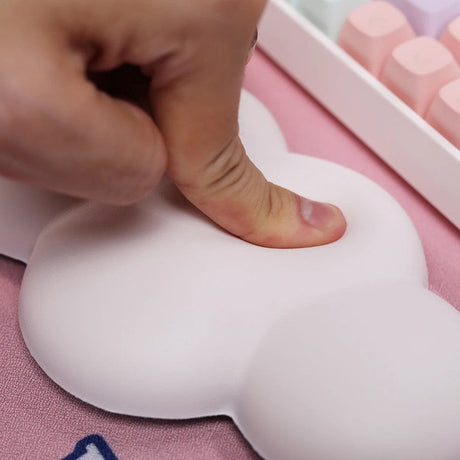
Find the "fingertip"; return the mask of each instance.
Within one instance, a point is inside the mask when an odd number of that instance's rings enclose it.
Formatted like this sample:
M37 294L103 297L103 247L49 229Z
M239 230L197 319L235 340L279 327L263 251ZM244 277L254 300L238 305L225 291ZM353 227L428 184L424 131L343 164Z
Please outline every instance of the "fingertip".
M347 230L348 225L345 216L341 210L341 209L333 205L331 205L335 210L335 217L331 221L331 227L329 228L330 234L330 238L329 242L333 242L338 240L342 238L345 234Z
M300 214L307 227L305 231L309 232L312 228L319 231L318 238L318 244L326 244L340 239L345 233L347 225L346 220L341 210L337 207L329 203L325 203L311 200L304 197L299 197L299 204Z
M270 207L270 211L265 214L263 218L257 220L251 232L241 237L246 241L261 246L282 249L289 249L313 247L330 244L340 239L346 233L347 223L345 217L341 210L332 204L315 201L302 197L286 189L271 185L274 194L278 196L276 205Z

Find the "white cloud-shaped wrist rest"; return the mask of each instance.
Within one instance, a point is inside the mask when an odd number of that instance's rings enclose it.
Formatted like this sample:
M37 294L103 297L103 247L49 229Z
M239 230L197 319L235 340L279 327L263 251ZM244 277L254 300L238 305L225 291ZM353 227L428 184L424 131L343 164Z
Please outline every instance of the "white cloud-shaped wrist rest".
M340 205L349 222L346 236L332 245L308 249L279 250L253 246L227 234L189 205L168 179L144 202L126 209L78 202L1 180L0 191L5 198L0 205L0 252L29 262L21 290L20 321L26 343L37 362L52 379L75 396L109 411L146 417L185 418L221 414L231 415L251 444L263 456L270 459L345 460L454 460L460 459L460 316L452 307L426 289L426 268L422 248L411 222L396 202L372 182L348 169L320 160L289 153L279 129L269 114L252 96L244 94L241 112L242 136L250 156L270 180L311 198Z

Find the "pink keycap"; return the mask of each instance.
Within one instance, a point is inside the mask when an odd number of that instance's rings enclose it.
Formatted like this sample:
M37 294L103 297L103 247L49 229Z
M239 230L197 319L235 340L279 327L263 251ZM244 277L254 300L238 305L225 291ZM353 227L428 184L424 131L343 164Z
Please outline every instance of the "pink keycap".
M445 30L441 36L440 40L451 52L454 56L458 63L460 64L460 16L458 18L452 21Z
M428 122L458 148L460 148L460 79L457 79L443 87L436 96L429 110L426 118Z
M460 68L453 56L441 43L429 37L417 37L396 47L384 67L381 77L382 82L399 97L419 114L423 116L441 87L453 80L460 77Z
M415 33L402 13L392 5L384 1L376 1L360 6L349 15L340 35L338 43L342 48L371 73L378 77L380 74L384 64L396 46L415 37Z

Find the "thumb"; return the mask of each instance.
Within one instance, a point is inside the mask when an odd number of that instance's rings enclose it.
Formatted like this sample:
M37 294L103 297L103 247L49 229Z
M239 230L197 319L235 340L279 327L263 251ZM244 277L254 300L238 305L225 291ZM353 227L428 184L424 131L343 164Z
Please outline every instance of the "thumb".
M342 236L346 226L345 219L339 209L331 205L310 201L267 181L262 174L249 159L238 136L238 107L243 75L248 52L254 33L257 17L249 6L255 2L246 2L246 11L237 18L233 17L231 21L226 20L231 14L217 18L202 25L201 34L203 39L194 44L195 48L190 65L181 67L188 70L181 74L159 72L174 76L169 80L152 80L151 98L154 117L164 137L168 151L168 173L188 199L211 219L231 233L249 242L259 245L280 248L289 248L322 245L336 240ZM185 49L192 54L190 43Z

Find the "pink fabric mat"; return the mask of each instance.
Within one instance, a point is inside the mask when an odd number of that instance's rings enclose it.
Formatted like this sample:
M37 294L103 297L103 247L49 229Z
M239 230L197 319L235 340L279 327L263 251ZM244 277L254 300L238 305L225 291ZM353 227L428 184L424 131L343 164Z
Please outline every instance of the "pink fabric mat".
M112 415L86 405L62 391L44 375L29 356L22 341L17 320L18 295L24 268L22 264L0 257L0 459L55 459L64 457L72 452L77 441L93 433L101 433L119 459L198 459L202 460L233 459L253 459L258 458L230 420L224 417L180 422L169 422ZM423 241L429 266L431 289L460 309L460 233L340 124L260 53L256 54L247 71L246 88L264 102L274 114L283 129L292 150L335 161L363 173L384 187L398 200L411 216Z

